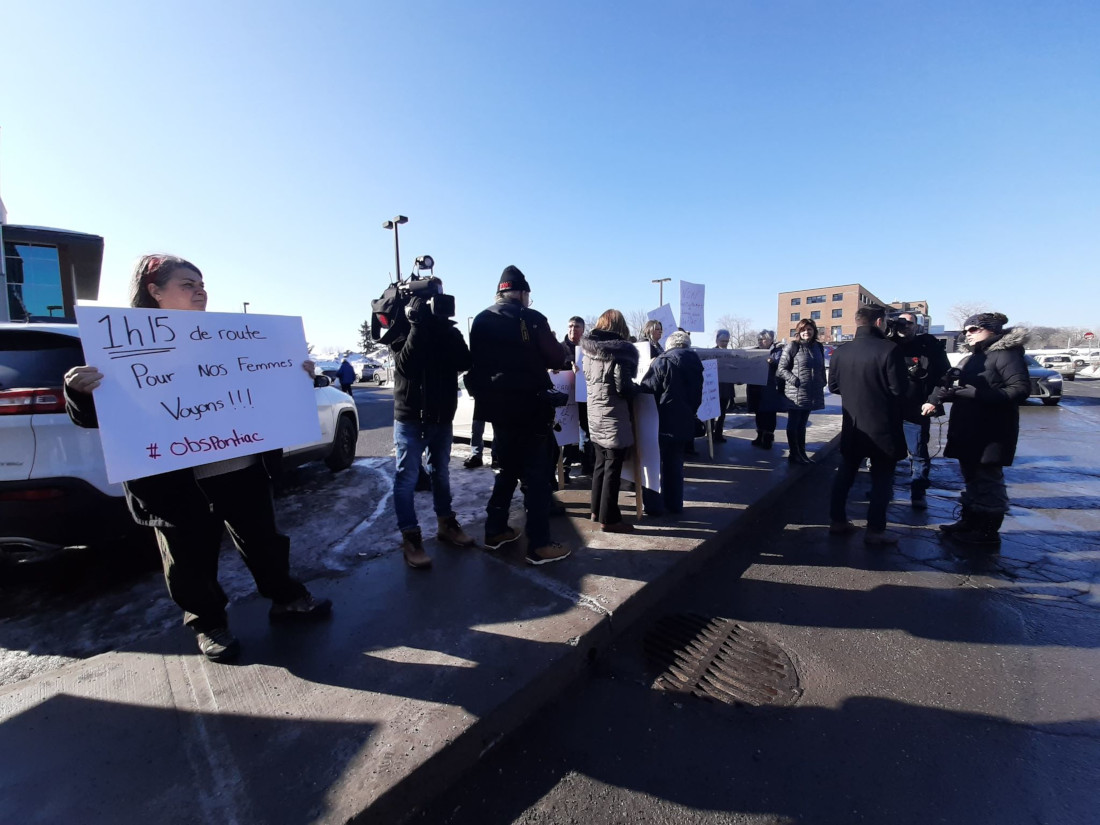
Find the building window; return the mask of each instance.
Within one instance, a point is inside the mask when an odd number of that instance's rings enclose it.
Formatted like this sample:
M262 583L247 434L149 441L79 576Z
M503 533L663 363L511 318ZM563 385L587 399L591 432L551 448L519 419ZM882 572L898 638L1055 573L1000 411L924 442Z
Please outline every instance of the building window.
M842 326L837 325L830 328L831 336L834 341L839 341L842 337Z
M44 319L64 316L59 256L57 247L8 242L4 244L7 278L7 297L9 311L11 320L25 321L33 317Z
M807 304L814 303L823 303L826 301L826 297L823 293L822 295L809 296L806 300Z
M821 316L821 311L814 310L816 311L811 311L810 316L811 320L820 320Z
M790 316L790 321L794 322L800 320L800 313L796 312L792 312Z
M839 318L843 317L843 312L842 308L832 309L832 318Z
M843 301L843 293L832 293L832 302Z
M791 306L799 306L801 303L801 298L792 298L790 301Z
M795 328L791 328L789 332L789 337L793 340L796 336L796 330Z

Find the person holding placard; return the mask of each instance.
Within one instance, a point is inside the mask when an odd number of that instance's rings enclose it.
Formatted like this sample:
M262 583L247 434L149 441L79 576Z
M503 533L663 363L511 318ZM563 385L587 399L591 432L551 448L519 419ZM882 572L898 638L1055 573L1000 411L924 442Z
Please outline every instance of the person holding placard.
M331 612L331 600L314 598L303 584L291 577L289 570L289 540L276 527L271 481L280 463L281 451L276 450L130 480L123 483L127 503L136 523L154 528L170 597L184 610L184 623L195 631L200 651L211 661L228 662L239 656L240 644L229 630L226 609L228 600L216 577L222 535L226 529L254 578L260 594L273 602L269 615L271 621L327 618ZM146 255L136 264L131 283L131 307L205 311L208 300L202 274L194 264L173 255ZM99 427L93 395L104 377L94 366L77 366L66 372L64 389L67 412L76 425L89 428ZM314 364L307 360L301 364L312 380Z
M696 411L702 401L703 385L703 364L692 348L689 333L679 331L670 335L664 352L653 361L641 383L641 389L654 394L658 410L659 432L661 502L665 511L676 514L683 511L683 480L684 446L694 433ZM660 515L655 493L645 488L648 497L647 512L652 515Z
M806 428L811 411L825 408L824 389L826 385L825 360L824 348L817 339L818 333L817 327L812 319L803 319L797 325L795 338L787 344L777 366L776 376L784 382L784 390L787 401L787 418L788 461L792 464L813 464L806 452Z
M758 349L769 350L767 361L769 370L767 383L763 385L751 384L747 385L747 395L749 411L754 413L757 437L749 443L763 449L770 449L773 445L778 411L786 408L785 397L776 382L776 369L784 347L775 342L775 333L770 330L762 330L758 336Z
M637 376L639 352L630 341L629 329L621 312L610 308L600 316L593 329L582 337L583 363L588 392L588 410L590 433L595 455L592 479L591 506L592 518L600 523L604 532L625 533L634 531L633 525L624 522L618 503L623 462L629 448L635 445L629 403L639 390L633 379Z
M664 351L660 342L663 336L663 325L661 321L654 319L650 319L644 324L642 330L642 340L649 342L650 352L650 357L655 358Z

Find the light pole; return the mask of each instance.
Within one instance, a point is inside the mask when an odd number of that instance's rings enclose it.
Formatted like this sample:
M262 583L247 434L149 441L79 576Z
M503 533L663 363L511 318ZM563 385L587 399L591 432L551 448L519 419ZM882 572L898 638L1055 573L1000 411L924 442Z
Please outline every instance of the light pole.
M668 278L654 279L650 282L659 284L659 306L663 306L663 283L673 280L669 277Z
M394 233L395 251L395 262L396 282L400 282L401 278L399 251L399 245L398 226L407 223L409 219L405 216L399 215L390 220L383 222L383 229L392 229Z
M246 315L248 311L248 307L250 302L243 302L242 307L243 307L243 311Z

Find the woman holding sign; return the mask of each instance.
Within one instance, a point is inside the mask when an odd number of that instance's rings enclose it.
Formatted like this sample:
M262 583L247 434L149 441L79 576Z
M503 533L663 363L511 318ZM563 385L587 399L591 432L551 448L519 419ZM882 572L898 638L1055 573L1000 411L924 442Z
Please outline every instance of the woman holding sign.
M278 531L275 521L271 477L278 467L280 450L257 455L245 456L123 482L128 505L136 523L154 528L170 596L184 610L184 622L196 632L200 652L215 662L232 661L239 653L239 643L229 630L226 612L228 600L217 580L217 564L222 535L226 528L255 580L260 593L273 602L268 616L272 621L325 618L331 613L331 601L314 599L303 584L289 574L289 539ZM134 271L131 287L131 307L205 311L208 299L201 272L191 263L175 256L153 255L142 257ZM93 366L76 366L65 375L66 408L73 422L82 427L99 427L92 393L99 387L104 376ZM307 361L302 364L312 379L312 363Z

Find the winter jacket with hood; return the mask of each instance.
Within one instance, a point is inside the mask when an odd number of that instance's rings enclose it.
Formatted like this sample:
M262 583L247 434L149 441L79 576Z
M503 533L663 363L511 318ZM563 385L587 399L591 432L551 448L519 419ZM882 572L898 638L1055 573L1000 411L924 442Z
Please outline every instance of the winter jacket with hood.
M1013 328L972 347L962 346L972 353L959 364L961 375L952 389L936 388L928 399L929 403L937 404L952 401L945 456L964 462L1007 466L1013 463L1019 432L1019 404L1030 395L1030 379L1024 355L1024 348L1029 336L1027 329Z
M593 442L606 449L619 449L632 446L634 442L630 403L639 388L635 383L639 362L639 355L633 344L610 331L594 329L582 336L581 344L584 354L583 366L588 392L587 407L590 437Z
M805 344L796 339L787 344L776 368L776 376L784 382L784 391L790 408L805 410L817 410L825 408L824 391L826 383L824 347L816 341Z

